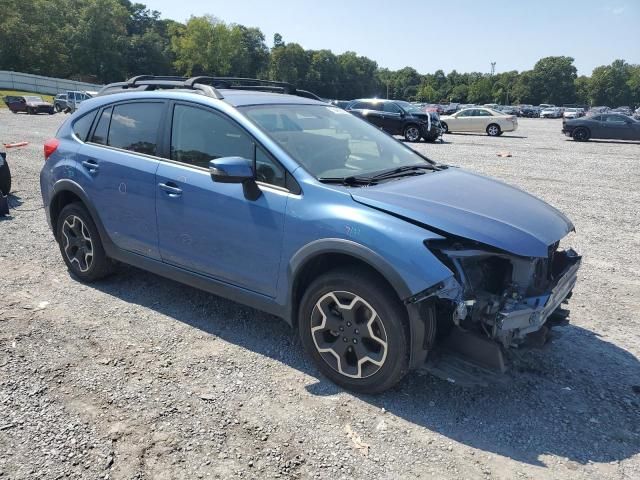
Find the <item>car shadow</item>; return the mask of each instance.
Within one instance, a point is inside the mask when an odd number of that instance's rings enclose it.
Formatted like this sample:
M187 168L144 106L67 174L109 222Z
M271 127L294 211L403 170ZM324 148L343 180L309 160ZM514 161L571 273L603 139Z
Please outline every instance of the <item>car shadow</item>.
M569 326L559 330L560 336L544 351L528 351L515 364L515 372L507 374L507 380L488 387L463 388L420 372L412 372L395 388L378 396L356 395L359 399L413 424L474 448L508 457L528 464L544 466L544 455L551 455L583 464L590 462L616 462L640 454L640 363L635 356L586 329L576 326ZM317 396L339 395L343 390L321 376L304 354L297 335L280 319L233 302L129 266L119 266L117 274L91 286L122 300L148 308L204 332L272 359L316 378L317 382L306 387L309 394Z
M449 132L444 135L463 136L484 137L488 137L496 139L507 138L513 138L524 139L529 138L526 136L514 135L510 135L506 132L499 136L491 137L485 133L473 133L453 132Z
M640 145L640 141L628 140L615 140L611 139L611 140L590 139L586 142L580 142L583 143L596 143L607 144L636 145ZM567 142L571 142L575 141L571 138L568 138L564 140Z

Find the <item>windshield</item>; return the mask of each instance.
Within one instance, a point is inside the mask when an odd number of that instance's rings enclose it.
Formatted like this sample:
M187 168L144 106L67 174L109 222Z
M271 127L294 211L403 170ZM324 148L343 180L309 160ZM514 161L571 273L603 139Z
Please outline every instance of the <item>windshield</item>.
M262 105L242 107L243 113L263 130L309 172L317 178L343 178L355 176L366 176L389 169L403 167L432 165L429 161L370 124L339 108L322 105Z
M404 101L396 101L395 103L402 107L405 111L412 113L424 113L422 109L419 105L412 104L408 102Z
M42 102L42 98L38 96L26 96L25 98L27 102Z

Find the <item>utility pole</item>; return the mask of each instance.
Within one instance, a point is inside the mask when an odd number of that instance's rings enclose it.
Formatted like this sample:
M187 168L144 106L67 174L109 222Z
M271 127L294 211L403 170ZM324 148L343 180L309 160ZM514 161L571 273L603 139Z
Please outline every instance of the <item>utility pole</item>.
M386 88L387 92L386 95L386 99L389 99L389 82L386 83Z
M496 62L494 61L495 62L491 62L491 76L493 76L495 72L495 68Z

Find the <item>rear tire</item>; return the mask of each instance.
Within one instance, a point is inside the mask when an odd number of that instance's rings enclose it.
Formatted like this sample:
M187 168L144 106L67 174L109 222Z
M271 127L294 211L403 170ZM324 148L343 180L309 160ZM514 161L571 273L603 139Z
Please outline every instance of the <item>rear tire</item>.
M572 136L575 141L581 141L579 142L588 141L590 137L590 133L589 130L583 127L578 127L573 131Z
M113 262L107 257L98 231L89 213L81 203L71 203L63 208L58 217L56 224L56 236L63 259L72 275L84 282L89 283L105 277L113 272Z
M391 293L389 288L373 274L365 269L352 268L333 270L317 278L307 289L300 303L298 327L302 343L308 355L313 359L321 373L335 383L349 390L361 393L379 393L392 387L407 373L409 361L409 341L406 312L400 301Z
M502 133L500 128L498 124L493 123L493 124L488 125L486 129L486 133L490 136L498 136Z
M444 133L449 133L449 129L447 124L445 122L441 122L441 126L443 130Z

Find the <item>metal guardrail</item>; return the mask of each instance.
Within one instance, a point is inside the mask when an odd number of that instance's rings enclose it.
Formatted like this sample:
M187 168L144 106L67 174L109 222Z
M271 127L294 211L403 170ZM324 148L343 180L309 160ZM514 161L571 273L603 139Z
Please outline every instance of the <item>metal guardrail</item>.
M69 90L90 91L97 91L101 89L103 85L89 83L57 78L24 73L0 70L0 89L24 91L36 93L54 95L58 93L63 93Z

